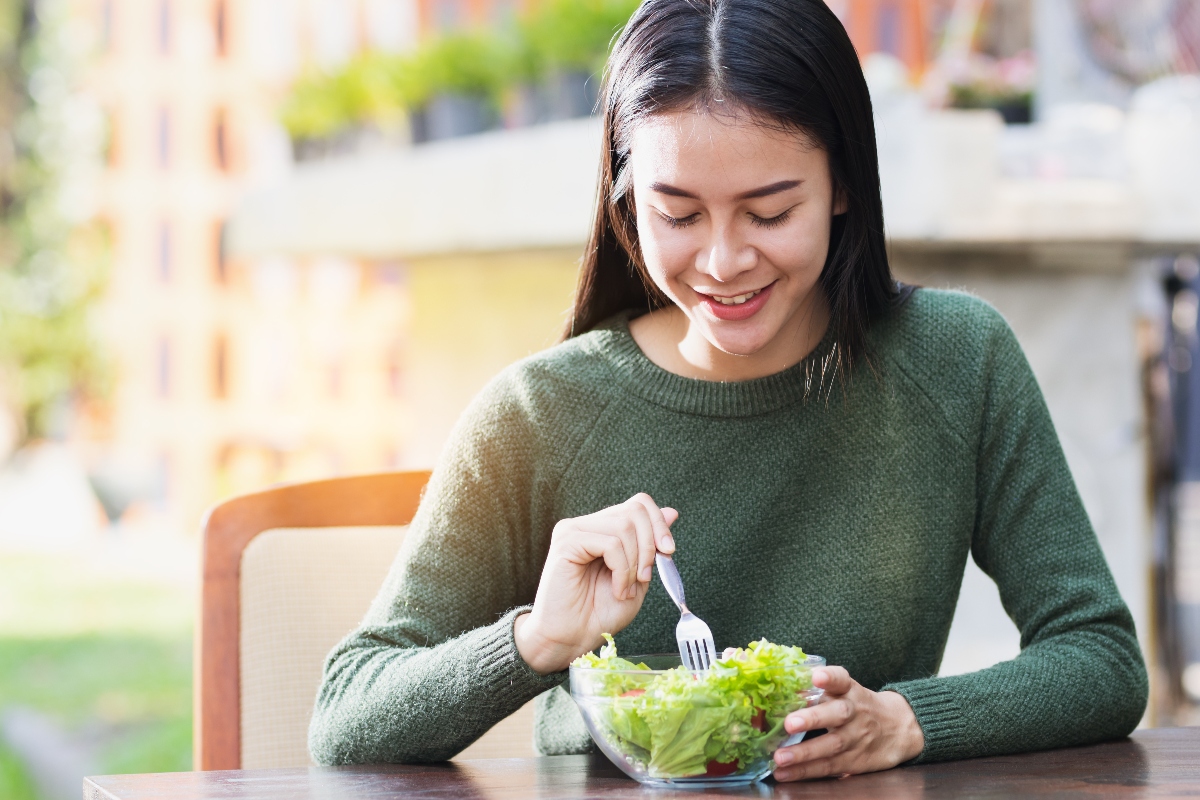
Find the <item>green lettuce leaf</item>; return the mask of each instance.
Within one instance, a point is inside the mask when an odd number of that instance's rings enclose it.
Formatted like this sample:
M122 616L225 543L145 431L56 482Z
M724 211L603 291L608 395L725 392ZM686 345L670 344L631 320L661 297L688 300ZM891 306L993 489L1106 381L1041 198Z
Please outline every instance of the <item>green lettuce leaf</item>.
M737 763L739 769L767 757L787 737L782 725L786 715L807 704L803 692L811 688L811 670L801 667L808 659L802 649L761 640L729 652L704 673L695 674L682 667L650 677L627 674L650 668L619 657L613 637L605 633L606 644L598 654L587 653L572 664L600 671L592 691L609 701L599 706L600 723L610 734L614 745L643 764L653 777L668 778L703 775L711 762Z

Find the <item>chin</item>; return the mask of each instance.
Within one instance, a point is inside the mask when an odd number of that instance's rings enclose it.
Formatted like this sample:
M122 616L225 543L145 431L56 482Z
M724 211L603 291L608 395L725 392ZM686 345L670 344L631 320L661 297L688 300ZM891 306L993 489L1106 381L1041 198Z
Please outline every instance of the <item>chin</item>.
M770 342L772 337L766 333L755 331L722 331L717 327L728 325L728 323L719 323L715 325L710 323L705 326L706 339L715 347L725 353L738 356L752 356L759 352Z

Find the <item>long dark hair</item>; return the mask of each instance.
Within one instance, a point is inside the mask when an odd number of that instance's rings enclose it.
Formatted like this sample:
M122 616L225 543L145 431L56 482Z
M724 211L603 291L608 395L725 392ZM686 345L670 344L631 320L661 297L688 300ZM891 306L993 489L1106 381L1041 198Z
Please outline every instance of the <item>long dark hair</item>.
M652 282L642 261L630 188L629 145L632 128L648 115L691 107L732 109L749 113L755 120L805 134L828 154L834 184L847 200L848 212L832 217L829 253L819 280L830 304L831 322L842 353L850 362L862 351L868 323L886 309L896 292L885 249L878 160L870 98L857 54L842 24L822 0L645 0L617 40L607 70L602 102L604 145L594 223L580 275L566 338L584 333L620 310L661 308L670 302Z

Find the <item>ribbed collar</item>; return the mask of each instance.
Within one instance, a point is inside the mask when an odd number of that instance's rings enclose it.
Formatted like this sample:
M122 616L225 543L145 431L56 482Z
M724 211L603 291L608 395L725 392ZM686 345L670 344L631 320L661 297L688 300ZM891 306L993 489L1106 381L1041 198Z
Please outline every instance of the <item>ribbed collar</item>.
M818 344L802 361L784 371L766 377L736 382L716 382L678 376L656 365L644 354L631 335L628 324L634 312L623 311L598 326L589 336L592 351L606 362L624 389L648 401L679 412L716 417L745 417L766 414L790 405L824 397L832 388L837 372L835 368L838 358L832 324Z

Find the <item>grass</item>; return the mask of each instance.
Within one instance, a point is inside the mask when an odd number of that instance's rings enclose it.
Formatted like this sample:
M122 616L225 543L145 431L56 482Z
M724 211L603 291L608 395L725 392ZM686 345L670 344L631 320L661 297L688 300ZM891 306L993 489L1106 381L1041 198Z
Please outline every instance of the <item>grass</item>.
M33 708L96 743L102 772L110 773L188 770L191 766L191 641L192 587L146 574L130 574L87 557L55 555L0 555L0 710L12 704ZM0 751L0 798L36 798L28 778L13 754Z
M11 753L0 745L0 797L10 800L37 800L38 795L32 782L19 760Z

